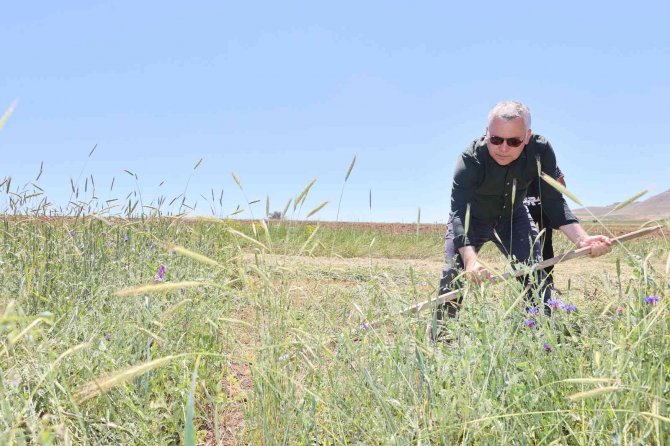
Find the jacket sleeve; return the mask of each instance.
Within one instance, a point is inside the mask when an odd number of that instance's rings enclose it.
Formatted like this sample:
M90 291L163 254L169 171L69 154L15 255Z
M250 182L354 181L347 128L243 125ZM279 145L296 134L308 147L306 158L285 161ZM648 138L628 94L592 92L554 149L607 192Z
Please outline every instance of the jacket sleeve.
M556 175L555 178L557 179L564 176L564 175L559 166L558 165L556 166L555 175Z
M475 191L477 183L477 173L480 166L478 162L470 155L466 152L461 155L457 162L454 174L451 196L451 207L452 215L451 221L454 234L454 244L457 249L471 244L465 231L466 220L466 216L468 205L472 205L475 197Z
M571 211L565 199L561 193L545 181L539 180L538 185L540 189L541 201L542 201L543 211L549 218L552 228L557 229L561 226L568 224L580 222ZM557 167L555 154L550 143L547 140L546 149L539 154L541 167L541 171L548 174L553 178L557 180L562 173Z

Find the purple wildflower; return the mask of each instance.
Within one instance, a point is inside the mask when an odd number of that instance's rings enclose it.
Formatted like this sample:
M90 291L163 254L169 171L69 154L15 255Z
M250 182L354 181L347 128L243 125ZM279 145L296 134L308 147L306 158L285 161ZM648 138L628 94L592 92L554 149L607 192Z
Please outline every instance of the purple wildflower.
M547 343L545 342L543 345L544 351L548 353L552 351L552 350L551 346Z
M648 297L647 297L643 300L648 304L653 305L659 302L660 301L660 297L658 296L650 296Z
M165 273L166 273L166 267L162 264L160 264L157 272L154 278L155 282L163 282Z
M568 313L570 313L574 311L576 311L576 306L572 304L563 304L565 305L561 305L561 309L562 309Z
M111 247L113 244L113 242L112 242L108 240L108 241L105 242L105 247Z
M551 299L546 302L547 304L548 305L554 309L555 309L559 308L562 304L561 300Z
M529 328L531 328L535 327L536 323L534 320L525 320L523 323L523 325Z
M127 234L124 236L124 242L128 242L129 238Z
M620 315L621 314L623 314L624 310L624 308L620 306L616 308L616 313Z
M111 334L107 333L106 335L105 333L105 339L108 341L112 340L111 339Z
M74 236L76 235L76 231L73 229L72 229L68 231L70 236Z
M538 307L533 307L528 309L528 313L534 315L539 314L540 310Z

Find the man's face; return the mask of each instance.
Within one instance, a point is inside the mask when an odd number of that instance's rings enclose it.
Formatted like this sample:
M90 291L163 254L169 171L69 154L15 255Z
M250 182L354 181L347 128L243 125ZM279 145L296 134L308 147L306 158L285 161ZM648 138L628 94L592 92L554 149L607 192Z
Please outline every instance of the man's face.
M495 118L488 123L486 138L489 153L496 163L503 166L510 164L520 156L531 135L531 130L526 128L522 118L516 118L512 120L507 120L500 118ZM512 147L515 143L521 141L517 147ZM494 142L501 142L498 146Z

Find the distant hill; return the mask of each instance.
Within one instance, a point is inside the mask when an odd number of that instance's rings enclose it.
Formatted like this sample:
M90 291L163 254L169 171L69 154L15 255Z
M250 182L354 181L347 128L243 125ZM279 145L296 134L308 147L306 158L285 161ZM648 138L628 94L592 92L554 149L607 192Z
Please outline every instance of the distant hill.
M619 210L608 215L607 218L622 220L645 220L670 218L670 188L662 193L652 196L645 200L634 202ZM616 207L617 203L606 206L601 206L587 207L591 212L598 217L602 217ZM576 216L581 219L589 219L593 217L583 208L572 209Z

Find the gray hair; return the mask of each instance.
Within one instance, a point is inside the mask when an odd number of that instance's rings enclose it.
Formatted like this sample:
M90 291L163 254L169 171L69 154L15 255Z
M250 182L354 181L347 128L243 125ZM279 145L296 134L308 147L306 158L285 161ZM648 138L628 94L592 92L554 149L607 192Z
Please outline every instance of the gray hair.
M524 104L518 101L503 101L496 104L489 113L488 118L490 123L495 118L500 118L509 121L518 118L523 118L526 129L528 131L531 127L531 116L530 109Z

